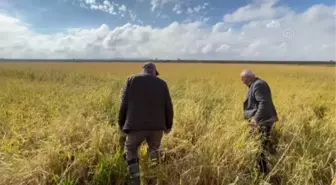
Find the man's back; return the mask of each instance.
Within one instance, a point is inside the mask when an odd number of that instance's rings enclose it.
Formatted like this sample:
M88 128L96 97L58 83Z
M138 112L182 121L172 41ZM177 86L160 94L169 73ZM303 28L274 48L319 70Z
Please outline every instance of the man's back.
M273 103L271 90L268 84L263 80L259 78L257 78L251 85L249 89L248 95L246 101L244 102L245 118L247 118L248 119L255 115L258 120L263 121L267 120L274 116L277 116L277 112Z
M140 173L138 149L143 141L147 142L148 146L149 158L158 160L160 154L161 142L164 133L168 134L172 128L173 122L173 107L169 91L166 82L158 78L159 73L154 63L148 62L142 66L142 73L128 78L126 83L124 86L122 96L122 101L120 107L118 124L120 128L126 133L125 150L126 148L125 158L126 158L130 175L130 184L140 184Z
M140 74L132 76L128 79L127 84L127 88L124 93L127 98L124 100L127 105L127 109L125 112L125 121L123 126L123 130L127 131L128 130L165 130L171 128L172 120L172 106L170 94L166 82L161 79L151 75L147 74Z

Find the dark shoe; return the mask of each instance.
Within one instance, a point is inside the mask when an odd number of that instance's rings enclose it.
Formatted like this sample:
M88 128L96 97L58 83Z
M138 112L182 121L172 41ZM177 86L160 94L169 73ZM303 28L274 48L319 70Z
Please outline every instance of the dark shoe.
M258 158L258 162L259 170L262 174L266 176L267 174L268 176L269 170L266 158L264 154L265 153L261 153L261 154Z
M140 169L139 165L138 160L130 160L132 161L128 161L128 169L130 176L130 178L128 182L128 185L140 185Z
M281 185L282 183L282 181L280 177L278 176L273 176L271 177L270 178L269 183L272 185Z
M141 184L140 177L134 177L136 178L132 178L128 180L127 185L140 185Z

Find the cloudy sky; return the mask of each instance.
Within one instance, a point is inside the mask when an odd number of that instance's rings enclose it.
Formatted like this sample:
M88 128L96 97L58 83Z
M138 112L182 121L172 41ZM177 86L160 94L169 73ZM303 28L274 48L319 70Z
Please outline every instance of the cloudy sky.
M253 60L336 60L336 23L336 13L334 0L212 0L51 0L0 0L0 58L85 58L89 59L126 58L192 59Z

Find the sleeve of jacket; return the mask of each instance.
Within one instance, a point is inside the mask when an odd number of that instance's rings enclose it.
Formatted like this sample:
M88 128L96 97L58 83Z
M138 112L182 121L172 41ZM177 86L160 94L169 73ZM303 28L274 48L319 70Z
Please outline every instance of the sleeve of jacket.
M122 90L121 97L121 102L119 112L118 120L119 128L122 129L125 123L127 114L128 104L128 89L129 87L130 79L129 77L126 81Z
M173 125L174 112L173 107L172 101L169 89L167 85L168 84L165 84L166 88L166 102L165 106L166 122L166 127L167 129L171 129Z
M259 84L261 83L257 84L256 84L254 88L255 88L254 92L255 98L258 103L258 107L254 117L254 120L258 122L261 120L263 115L266 110L268 110L268 97L269 95L266 88L264 84Z

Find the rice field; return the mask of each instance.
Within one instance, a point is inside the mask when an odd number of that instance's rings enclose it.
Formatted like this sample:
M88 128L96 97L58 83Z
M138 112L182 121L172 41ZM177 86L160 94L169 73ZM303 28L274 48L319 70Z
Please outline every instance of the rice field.
M165 161L155 168L151 168L146 157L146 149L145 145L140 148L142 179L144 183L155 176L159 184L176 185L253 185L270 183L288 185L330 185L335 178L336 160L335 146L336 142L335 101L335 66L323 66L248 64L175 64L162 63L157 65L161 77L168 83L174 104L175 118L172 132L164 137L162 145L165 153ZM122 155L122 139L117 124L117 116L119 109L121 89L127 76L140 72L142 63L18 63L2 62L0 68L0 185L97 185L124 184L127 177L127 167ZM243 119L243 102L247 94L247 87L241 82L239 74L244 68L250 68L261 78L268 82L272 89L273 99L278 112L280 121L276 123L274 134L278 141L276 154L269 156L272 172L268 177L262 177L257 172L255 160L259 142L249 137L249 127Z

